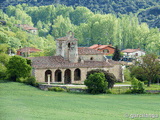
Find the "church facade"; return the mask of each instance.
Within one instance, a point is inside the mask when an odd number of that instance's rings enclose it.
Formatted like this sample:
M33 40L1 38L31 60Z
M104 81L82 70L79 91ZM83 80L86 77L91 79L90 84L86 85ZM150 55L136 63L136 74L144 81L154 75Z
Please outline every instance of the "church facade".
M40 82L48 82L48 79L51 83L55 83L74 84L72 83L79 84L83 84L86 78L86 76L87 72L93 69L102 69L109 72L114 74L118 81L122 81L123 74L122 73L122 67L119 63L112 61L108 61L104 56L103 52L98 51L87 47L79 47L78 49L78 41L75 37L74 39L74 34L73 32L69 32L65 37L63 37L56 39L56 45L57 47L55 56L51 56L37 57L29 58L32 62L32 75L34 75L35 76L37 81Z

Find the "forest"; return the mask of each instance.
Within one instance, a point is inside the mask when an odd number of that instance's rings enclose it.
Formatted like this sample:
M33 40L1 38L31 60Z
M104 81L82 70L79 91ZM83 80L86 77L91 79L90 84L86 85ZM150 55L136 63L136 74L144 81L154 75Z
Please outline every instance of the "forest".
M146 22L149 26L150 27L156 27L160 28L159 24L157 22L159 21L160 17L158 13L160 13L160 1L158 0L2 0L0 1L4 1L1 6L4 11L6 7L10 5L14 5L13 6L24 3L28 4L30 6L38 6L55 5L60 4L68 6L73 6L71 7L75 8L78 6L82 6L86 7L95 13L108 14L113 14L117 16L119 16L122 14L127 14L129 15L131 13L139 13L138 17L140 22ZM151 11L155 10L154 11L154 12Z
M75 33L75 37L78 38L79 46L89 46L95 44L111 44L114 46L118 45L119 49L134 48L140 48L144 50L149 53L153 52L160 55L160 33L158 28L151 28L144 22L140 22L136 14L131 13L127 15L128 14L119 14L119 16L112 14L104 14L97 12L97 13L92 11L86 7L80 6L75 7L57 4L56 5L36 6L31 6L27 4L19 4L15 6L9 5L11 6L6 7L4 11L1 10L0 13L1 18L7 22L7 25L1 26L0 29L0 44L4 43L9 45L13 49L18 49L20 45L21 47L29 46L33 46L37 48L41 49L45 51L45 55L53 55L56 48L54 39L65 36L68 31L72 31ZM39 34L35 35L28 33L16 27L15 24L28 24L37 28L38 28Z

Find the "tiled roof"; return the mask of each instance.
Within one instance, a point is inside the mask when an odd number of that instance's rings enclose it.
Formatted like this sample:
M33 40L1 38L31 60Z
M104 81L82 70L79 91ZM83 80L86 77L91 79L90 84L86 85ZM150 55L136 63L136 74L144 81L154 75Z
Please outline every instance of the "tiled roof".
M33 47L25 47L20 49L19 49L16 51L25 52L33 52L42 51L39 49L37 49Z
M95 44L93 45L88 48L97 49L103 49L107 47L115 48L111 45L103 45Z
M97 48L101 45L96 44L93 45L88 48L95 49Z
M126 50L122 50L121 52L126 53L132 53L138 51L143 51L139 49L124 49Z
M94 49L92 49L88 47L79 47L78 50L78 54L81 55L92 55L103 54L103 52L98 51Z
M83 67L81 68L86 67L93 67L91 68L96 67L112 67L112 64L108 63L110 62L102 61L84 61L84 63L78 62L80 63L72 63L67 60L66 60L61 56L46 56L42 57L31 57L27 59L31 59L32 63L32 67L35 68L42 68L46 69L57 68L72 68Z

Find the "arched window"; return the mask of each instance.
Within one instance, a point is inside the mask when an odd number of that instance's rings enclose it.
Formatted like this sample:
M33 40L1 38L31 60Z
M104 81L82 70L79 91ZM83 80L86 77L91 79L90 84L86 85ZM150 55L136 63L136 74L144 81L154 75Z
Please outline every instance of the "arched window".
M46 70L45 73L45 82L48 82L48 75L50 75L50 82L52 82L52 71L50 70Z
M55 82L61 82L62 78L62 74L61 70L56 70L55 73Z
M77 81L81 80L81 71L78 67L76 70L75 68L74 75L74 80Z

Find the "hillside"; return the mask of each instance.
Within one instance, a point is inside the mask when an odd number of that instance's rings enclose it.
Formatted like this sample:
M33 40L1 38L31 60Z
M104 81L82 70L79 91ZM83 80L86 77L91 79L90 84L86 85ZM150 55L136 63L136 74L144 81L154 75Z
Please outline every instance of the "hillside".
M119 16L121 14L125 14L136 13L140 11L138 10L145 9L160 5L160 1L158 0L5 0L5 1L3 0L2 8L5 9L8 5L12 5L14 6L18 4L26 3L30 6L39 6L50 5L54 4L54 5L58 4L62 4L67 6L71 6L75 8L75 7L79 6L83 6L88 8L89 9L93 12L105 14L111 13L117 15L115 16ZM146 14L146 17L150 19L149 21L145 20L141 17L139 17L139 21L146 22L151 27L159 27L159 24L157 24L157 20L156 15L157 17L156 13L152 13L152 16L154 16L154 17L150 17L150 15ZM149 10L150 12L150 9Z
M64 5L58 5L38 6L40 7L34 6L30 6L26 4L19 5L13 6L9 6L5 9L5 13L0 10L0 15L3 19L7 21L7 26L2 26L0 29L1 33L0 34L0 43L7 43L11 46L17 49L18 46L36 46L41 49L48 49L50 52L50 47L54 51L56 50L51 46L55 46L55 39L61 37L65 36L68 31L73 31L75 34L75 36L78 40L79 46L90 46L94 44L111 44L114 46L118 45L119 49L134 48L139 48L144 49L148 52L153 52L159 54L160 50L160 34L159 29L153 28L154 29L149 28L147 24L139 22L138 18L134 14L126 15L119 15L119 17L113 14L104 14L94 13L87 8L80 6L73 8L72 6L68 7ZM28 24L37 28L38 28L38 35L31 35L25 33L19 29L15 28L15 24ZM51 51L51 56L54 53Z
M145 9L138 13L138 17L141 21L142 22L146 22L149 26L153 28L154 27L160 28L160 6L156 6L158 7L153 7L146 9Z

